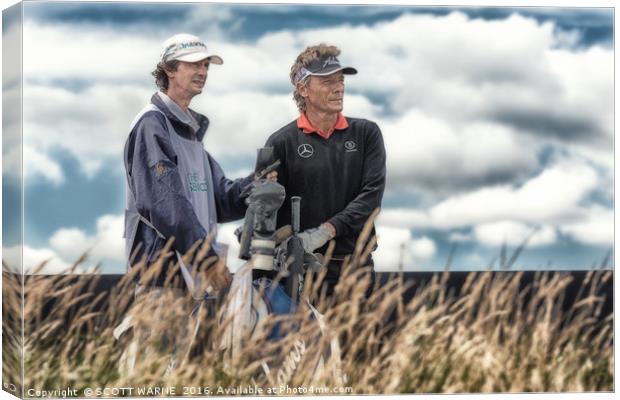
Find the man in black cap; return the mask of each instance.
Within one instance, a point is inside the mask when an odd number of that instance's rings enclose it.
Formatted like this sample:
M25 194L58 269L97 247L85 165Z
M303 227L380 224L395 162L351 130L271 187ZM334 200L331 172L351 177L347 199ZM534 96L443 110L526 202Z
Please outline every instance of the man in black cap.
M321 44L309 47L299 54L290 71L290 78L294 88L293 96L300 113L298 118L272 134L265 145L274 148L274 156L283 162L278 170L278 182L286 188L286 200L278 214L278 227L289 224L291 216L291 196L301 196L302 200L300 226L303 245L307 252L325 253L329 241L335 239L334 253L328 265L324 285L329 296L339 280L344 259L354 252L356 243L364 225L374 210L380 207L385 185L385 150L381 132L376 123L368 120L343 116L344 76L356 74L357 70L351 67L342 66L337 57L341 53L337 47ZM372 256L364 263L371 266L371 285L375 283ZM374 236L374 227L370 237Z

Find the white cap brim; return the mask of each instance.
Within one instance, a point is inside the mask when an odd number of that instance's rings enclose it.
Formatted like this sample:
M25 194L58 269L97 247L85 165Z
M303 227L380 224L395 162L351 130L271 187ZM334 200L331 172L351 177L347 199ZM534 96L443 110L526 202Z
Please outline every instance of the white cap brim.
M208 58L210 63L219 65L223 64L223 60L220 56L216 55L210 55L205 52L198 52L184 55L174 58L174 59L185 62L197 62Z

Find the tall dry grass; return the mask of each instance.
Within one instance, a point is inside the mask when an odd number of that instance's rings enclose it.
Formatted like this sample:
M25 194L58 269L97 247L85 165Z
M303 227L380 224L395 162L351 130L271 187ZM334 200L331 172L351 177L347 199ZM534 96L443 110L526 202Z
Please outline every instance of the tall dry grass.
M539 272L531 286L522 287L523 273L471 272L458 295L451 292L447 284L450 272L437 273L428 284L419 287L411 301L405 304L402 299L409 286L398 273L366 299L364 294L370 281L363 266L374 241L370 240L366 247L360 245L344 269L343 276L332 298L321 297L318 291L321 275L307 277L306 292L323 314L330 333L319 335L318 321L302 306L294 315L267 319L233 356L230 350L222 350L220 344L228 322L219 318L224 298L215 305L197 307L196 300L171 290L149 296L134 297L134 280L139 278L145 285L164 264L163 258L145 271L140 263L109 293L94 294L96 279L79 279L73 275L31 276L24 281L24 341L20 340L21 293L19 276L3 273L4 294L3 321L8 321L3 337L5 381L19 382L20 345L24 347L25 389L76 388L80 394L85 387L208 386L213 394L219 386L225 388L253 385L264 388L286 384L291 387L326 386L349 386L353 393L429 393L613 391L613 315L601 316L601 286L613 277L611 271L590 271L568 312L562 304L571 275L552 272ZM137 355L133 371L122 371L123 352L132 341L132 333L116 341L111 333L129 312L136 319ZM274 323L297 327L279 341L267 341L267 334ZM340 354L334 354L333 338L340 342ZM315 370L322 356L326 360L322 370ZM368 230L364 231L360 243L367 243ZM174 353L175 367L166 373ZM205 255L204 248L190 250ZM187 318L193 308L195 316Z

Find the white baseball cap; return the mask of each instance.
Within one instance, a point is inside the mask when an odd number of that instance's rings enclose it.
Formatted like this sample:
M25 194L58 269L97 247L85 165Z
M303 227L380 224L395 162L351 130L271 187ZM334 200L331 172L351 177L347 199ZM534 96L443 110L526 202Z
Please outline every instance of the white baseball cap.
M187 62L196 62L201 60L208 59L210 63L219 65L223 64L223 60L220 56L208 54L206 45L199 37L190 34L183 33L172 36L163 43L160 57L161 61L165 62L173 60L177 60Z

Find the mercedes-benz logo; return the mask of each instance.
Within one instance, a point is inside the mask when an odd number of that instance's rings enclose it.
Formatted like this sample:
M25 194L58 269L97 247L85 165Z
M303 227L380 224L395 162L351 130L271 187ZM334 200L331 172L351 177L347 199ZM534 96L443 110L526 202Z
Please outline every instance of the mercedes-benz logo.
M356 148L356 143L353 141L346 141L344 144L345 148L348 150L352 150Z
M301 144L298 148L298 153L300 157L304 158L308 158L312 156L314 152L314 151L313 147L309 144Z

